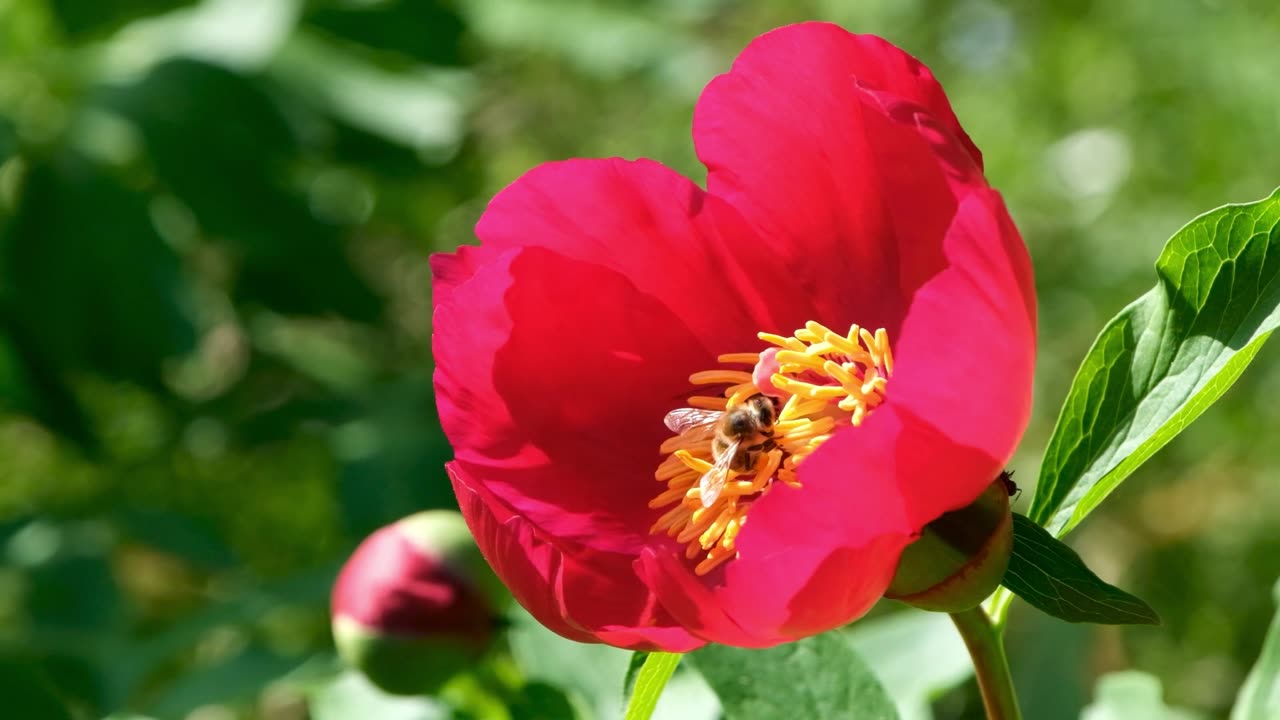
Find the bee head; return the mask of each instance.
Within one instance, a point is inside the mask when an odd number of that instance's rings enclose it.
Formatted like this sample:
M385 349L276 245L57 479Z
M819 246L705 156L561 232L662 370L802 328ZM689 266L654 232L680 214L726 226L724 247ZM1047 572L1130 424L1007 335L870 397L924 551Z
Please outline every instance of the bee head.
M735 435L745 435L751 433L755 425L756 421L752 414L748 412L736 412L730 414L727 420L730 432Z
M772 399L764 395L756 395L751 398L750 405L757 421L761 426L768 427L774 423L776 418L776 411Z

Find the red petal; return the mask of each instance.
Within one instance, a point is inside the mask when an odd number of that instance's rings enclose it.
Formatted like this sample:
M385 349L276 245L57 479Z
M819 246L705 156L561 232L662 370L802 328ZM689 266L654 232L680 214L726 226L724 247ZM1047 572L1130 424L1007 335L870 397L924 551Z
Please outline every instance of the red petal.
M777 273L773 253L727 204L663 165L646 159L631 161L613 158L546 163L531 170L494 197L475 231L485 247L495 251L530 246L549 248L567 257L613 269L628 278L639 291L660 301L715 353L741 351L755 346L754 333L763 328L786 328L812 310L805 296L787 283L761 282Z
M702 604L716 608L737 627L752 629L748 638L695 614L674 595L693 595L694 578L676 564L646 565L647 575L672 613L695 632L716 641L747 645L776 643L833 628L857 618L873 604L891 581L901 549L929 521L972 502L997 476L1015 447L1029 416L1035 349L1035 310L1029 263L1023 244L994 191L982 191L964 200L943 245L950 265L916 292L895 348L896 366L886 401L862 426L841 431L805 461L798 472L803 489L776 486L755 505L737 543L742 556L725 566L722 578L713 575Z
M686 652L704 644L673 622L669 615L656 605L650 592L639 580L631 567L632 556L586 550L564 550L560 543L538 530L471 479L453 462L447 466L464 516L484 556L515 597L536 619L562 636L582 642L602 642L630 649Z
M644 573L665 607L693 632L712 641L748 647L766 646L801 638L847 624L867 612L883 594L893 576L901 550L919 533L917 503L935 481L955 473L984 473L994 464L991 459L955 444L919 418L885 404L855 431L842 433L827 444L840 443L842 451L814 453L800 468L801 489L777 484L755 504L737 542L741 556L705 578L696 578L686 563L653 550L644 555Z
M451 300L453 290L459 285L470 279L484 263L492 260L496 254L491 249L471 246L462 246L454 253L436 253L429 258L432 275L432 297L434 305L443 305Z
M980 157L964 134L933 76L917 61L879 38L853 35L833 25L812 23L782 28L758 38L740 55L731 72L716 78L704 92L695 112L694 131L698 154L708 168L708 191L727 200L770 240L785 275L797 278L818 297L819 313L811 318L833 326L853 323L896 329L907 297L917 284L939 269L938 242L955 207L956 184L982 186ZM888 116L904 107L920 109L908 127ZM951 146L956 152L941 163L933 141Z
M603 550L635 552L652 539L647 530L658 514L646 506L662 487L651 476L660 458L657 448L668 434L661 419L689 393L688 374L714 365L714 359L671 311L613 271L540 248L508 251L454 290L451 303L437 307L434 329L437 402L443 427L454 448L457 461L468 474L542 530L558 538Z
M988 472L964 474L957 472L928 483L929 492L916 506L915 522L928 522L945 512L967 505L988 486L1011 456L1030 418L1036 345L1036 310L1030 261L1022 241L996 192L985 190L965 198L945 239L949 267L917 290L894 350L897 366L889 385L887 403L921 417L955 445L966 447L992 459Z

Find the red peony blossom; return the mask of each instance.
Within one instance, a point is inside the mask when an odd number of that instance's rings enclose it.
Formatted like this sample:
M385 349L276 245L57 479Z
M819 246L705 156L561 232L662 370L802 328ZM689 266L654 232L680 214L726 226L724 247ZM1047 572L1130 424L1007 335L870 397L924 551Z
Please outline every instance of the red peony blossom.
M481 245L433 257L435 381L441 422L457 456L448 466L461 508L486 557L525 608L566 638L630 648L688 651L708 641L740 646L768 646L829 630L860 617L885 593L902 551L929 522L976 499L1000 473L1028 421L1035 350L1034 282L1026 250L999 196L984 180L980 154L959 125L940 86L923 64L883 40L814 22L778 29L755 40L701 95L692 124L697 154L709 170L705 190L652 160L574 160L537 166L495 197L476 228ZM688 407L719 413L764 405L773 418L742 434L725 472L729 443L706 425L663 422L673 410Z

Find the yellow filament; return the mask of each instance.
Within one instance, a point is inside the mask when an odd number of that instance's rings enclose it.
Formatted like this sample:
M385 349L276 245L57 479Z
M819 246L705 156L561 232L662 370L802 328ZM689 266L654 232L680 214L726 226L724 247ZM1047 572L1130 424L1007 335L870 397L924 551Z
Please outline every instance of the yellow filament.
M886 329L871 331L854 324L843 336L816 322L809 322L790 337L761 332L758 339L777 347L778 370L769 379L779 400L777 418L772 427L775 449L756 453L754 466L744 472L729 471L717 499L704 508L699 479L713 468L715 430L709 426L692 428L663 442L659 451L665 456L655 471L655 479L667 485L649 504L650 509L668 508L651 527L650 533L665 533L686 546L684 555L691 561L700 557L693 572L703 576L738 555L736 539L754 502L769 491L775 481L798 487L797 466L842 427L857 426L884 401L894 362ZM694 373L689 379L692 385L723 385L722 397L701 395L690 397L687 406L701 409L723 411L739 406L761 391L753 382L752 372L721 368ZM720 364L754 366L760 361L757 353L726 353L717 357Z

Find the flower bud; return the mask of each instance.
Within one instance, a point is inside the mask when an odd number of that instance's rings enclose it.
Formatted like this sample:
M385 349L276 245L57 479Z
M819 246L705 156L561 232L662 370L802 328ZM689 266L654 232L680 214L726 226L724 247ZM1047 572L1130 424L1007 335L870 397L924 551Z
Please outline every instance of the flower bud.
M1006 477L1004 473L969 506L943 515L924 528L920 538L903 551L898 568L886 596L926 610L945 612L958 612L974 608L993 592L1003 579L1012 549L1012 518Z
M460 514L450 511L428 511L409 516L370 535L349 558L338 577L332 593L332 624L334 637L340 655L382 689L395 694L418 694L432 691L479 657L491 643L497 623L497 609L504 592L481 556Z

